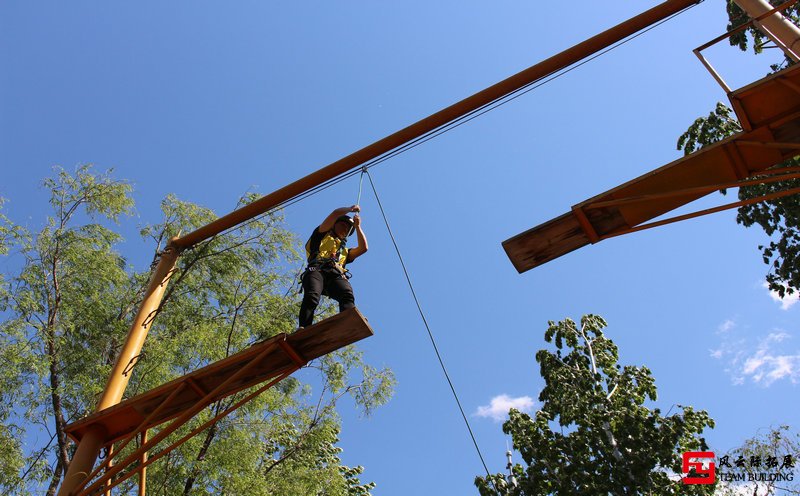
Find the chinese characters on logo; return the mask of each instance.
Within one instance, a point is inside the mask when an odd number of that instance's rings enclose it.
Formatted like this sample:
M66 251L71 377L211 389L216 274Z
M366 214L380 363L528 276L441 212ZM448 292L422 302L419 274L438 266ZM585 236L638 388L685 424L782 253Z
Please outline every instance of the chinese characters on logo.
M791 454L780 456L763 456L754 455L747 458L741 455L732 460L730 455L723 455L719 460L719 478L724 481L729 482L760 481L793 481L793 471L791 471L795 466L795 460ZM682 454L682 483L687 484L714 484L717 477L714 452L708 451L690 451ZM730 469L724 473L721 469Z

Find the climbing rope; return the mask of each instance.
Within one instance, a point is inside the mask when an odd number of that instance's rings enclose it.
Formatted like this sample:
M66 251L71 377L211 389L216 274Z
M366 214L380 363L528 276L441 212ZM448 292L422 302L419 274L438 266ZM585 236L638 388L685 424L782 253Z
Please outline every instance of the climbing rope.
M359 182L358 197L356 203L356 205L360 205L362 190L363 181L365 173L367 173L367 169L366 165L361 168L360 182L359 180Z
M486 472L488 480L494 483L467 417L465 413L454 385L450 377L441 355L430 327L419 300L397 243L390 226L372 178L367 168L363 168L362 177L366 174L375 197L380 211L403 271L420 316L425 327L434 351L454 398L463 419L479 458Z

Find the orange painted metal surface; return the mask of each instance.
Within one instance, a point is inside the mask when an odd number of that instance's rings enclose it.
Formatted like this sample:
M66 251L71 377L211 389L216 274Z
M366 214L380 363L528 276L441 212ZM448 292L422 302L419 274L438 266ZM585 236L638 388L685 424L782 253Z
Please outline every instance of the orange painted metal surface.
M639 225L708 194L720 183L733 185L797 155L800 142L800 65L795 65L733 92L729 96L743 127L744 131L644 175L572 207L572 211L504 241L503 247L517 270L523 272L591 243L632 231Z
M781 13L793 5L799 0L789 0L750 20L727 32L694 49L693 52L696 55L712 76L728 94L732 93L731 89L725 82L721 76L706 59L702 54L704 50L720 42L729 38L733 35L742 32L755 26L755 23L776 13ZM796 59L797 54L792 52L791 48L785 45L780 47L788 55Z
M281 334L254 345L238 353L193 372L155 389L85 418L66 427L68 435L78 442L85 441L84 436L95 437L97 432L104 432L104 444L112 447L114 442L121 441L114 451L120 452L137 436L170 420L169 424L159 429L156 435L120 462L110 457L72 490L70 494L90 495L115 486L137 473L144 473L143 469L226 415L238 408L301 367L310 360L372 335L372 329L357 309L352 308L291 335ZM270 379L269 383L241 399L234 405L149 458L147 453L173 432L185 424L199 411L216 401ZM122 473L133 464L138 464L134 470ZM93 481L90 485L84 488L88 481Z
M138 496L145 496L146 494L147 468L148 454L145 450L140 459L138 471L139 475ZM144 445L148 442L148 431L144 430L141 434L140 439L141 444ZM109 484L111 484L111 479L109 479Z
M94 426L102 426L106 432L105 444L117 441L141 429L154 427L176 416L203 397L198 391L211 392L228 377L239 369L242 364L263 352L268 352L249 374L230 384L216 395L208 399L208 404L281 374L286 369L297 366L347 345L372 335L373 331L357 309L353 308L290 335L281 334L170 382L159 387L89 416L67 426L66 432L74 441L80 441L86 431ZM292 357L283 349L288 344L296 355ZM149 418L154 411L156 416ZM190 387L193 382L197 387Z
M229 408L198 426L190 432L161 450L153 456L149 457L134 469L126 472L116 471L110 471L96 480L87 488L82 487L75 492L75 496L94 496L104 483L113 488L132 477L141 469L144 469L161 458L165 456L201 432L207 429L224 417L236 410L293 373L298 368L294 367L288 370L235 403ZM121 467L126 467L135 462L136 456L140 457L146 454L156 444L168 435L173 433L177 427L184 425L186 421L195 415L196 411L189 411L182 415L183 419L177 419L160 431L157 438L149 441L120 463ZM91 480L90 476L87 480Z

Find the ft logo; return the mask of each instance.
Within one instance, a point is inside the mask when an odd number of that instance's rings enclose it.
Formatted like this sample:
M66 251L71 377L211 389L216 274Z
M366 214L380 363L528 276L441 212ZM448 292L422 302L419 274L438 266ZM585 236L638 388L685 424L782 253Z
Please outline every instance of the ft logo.
M700 452L684 452L682 458L682 473L687 475L681 479L684 484L713 484L715 481L715 465L713 460L715 456L714 452L706 451ZM707 467L703 467L707 462ZM698 461L691 461L694 459ZM693 472L691 476L688 475Z

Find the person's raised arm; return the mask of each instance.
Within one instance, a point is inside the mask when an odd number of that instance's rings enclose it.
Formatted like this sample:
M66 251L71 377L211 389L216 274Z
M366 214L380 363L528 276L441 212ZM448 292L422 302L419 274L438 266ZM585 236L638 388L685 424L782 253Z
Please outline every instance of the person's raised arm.
M359 214L356 214L353 219L358 241L358 246L349 250L348 253L348 262L351 262L368 251L368 245L366 237L361 226L361 218Z
M350 212L359 212L360 210L359 205L353 205L348 207L341 207L336 209L332 211L320 225L317 230L321 233L329 232L334 226L337 218Z

